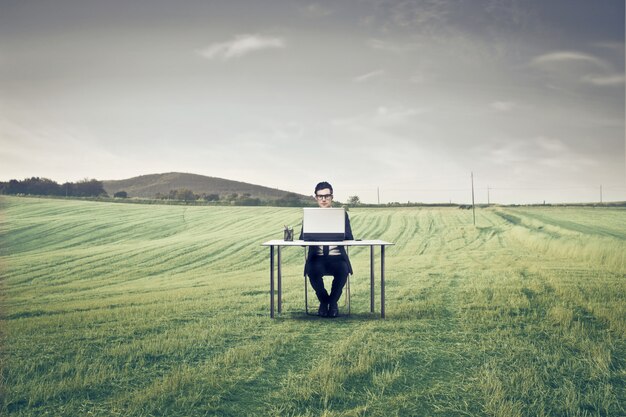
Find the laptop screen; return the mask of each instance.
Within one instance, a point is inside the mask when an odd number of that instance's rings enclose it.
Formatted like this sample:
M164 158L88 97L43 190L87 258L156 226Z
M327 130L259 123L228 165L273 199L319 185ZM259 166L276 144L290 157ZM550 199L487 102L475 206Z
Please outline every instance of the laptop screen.
M341 241L345 239L345 208L303 208L303 240L308 241Z

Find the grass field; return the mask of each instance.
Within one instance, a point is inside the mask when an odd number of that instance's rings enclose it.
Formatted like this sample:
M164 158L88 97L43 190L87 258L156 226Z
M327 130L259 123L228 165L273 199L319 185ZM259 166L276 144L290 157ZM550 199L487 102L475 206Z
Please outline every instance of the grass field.
M301 248L283 250L283 315L269 320L268 250L259 243L281 237L283 224L299 225L299 208L151 206L5 197L0 199L0 263L2 278L1 415L143 416L626 416L626 209L587 208L493 208L477 210L477 227L472 226L471 211L448 208L351 209L350 214L356 238L381 238L397 244L387 249L386 320L369 313L369 249L352 248L352 315L331 320L304 315Z

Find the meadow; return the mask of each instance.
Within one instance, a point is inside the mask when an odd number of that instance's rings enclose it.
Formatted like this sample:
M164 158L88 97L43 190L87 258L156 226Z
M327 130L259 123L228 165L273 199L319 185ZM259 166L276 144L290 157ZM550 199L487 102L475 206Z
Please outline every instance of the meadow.
M139 205L10 197L0 197L1 348L0 413L6 416L461 416L626 416L626 210L621 208L493 207L477 210L475 227L471 211L452 208L351 208L349 213L356 238L395 241L386 251L386 319L369 312L369 248L350 249L355 274L351 277L352 315L330 320L304 314L302 248L283 249L283 314L269 319L269 250L260 243L281 237L284 223L299 228L301 209L269 207L215 207Z

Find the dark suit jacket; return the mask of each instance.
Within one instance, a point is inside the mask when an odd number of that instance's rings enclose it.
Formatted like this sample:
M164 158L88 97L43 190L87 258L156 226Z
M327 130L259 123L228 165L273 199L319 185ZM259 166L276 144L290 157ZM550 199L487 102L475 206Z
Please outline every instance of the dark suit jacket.
M305 261L304 276L308 275L309 267L310 263L312 259L318 257L317 252L317 246L309 246L306 262ZM351 228L349 217L347 211L345 214L345 240L354 240L353 234ZM353 272L349 258L344 246L338 246L341 256L348 265L349 273L353 275ZM303 240L303 233L301 228L299 240Z

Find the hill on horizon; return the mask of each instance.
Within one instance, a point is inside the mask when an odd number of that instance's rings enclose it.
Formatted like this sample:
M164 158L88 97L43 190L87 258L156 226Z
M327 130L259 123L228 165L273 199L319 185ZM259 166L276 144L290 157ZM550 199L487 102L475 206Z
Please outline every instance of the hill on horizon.
M219 178L187 173L169 172L170 173L151 174L139 176L121 180L102 180L105 191L111 196L120 191L126 191L130 197L154 198L158 193L167 195L170 190L181 189L188 189L197 194L219 194L221 198L236 193L240 195L249 194L251 198L257 198L269 200L275 200L284 197L288 194L294 194L303 199L310 198L307 196L278 189L242 182Z

